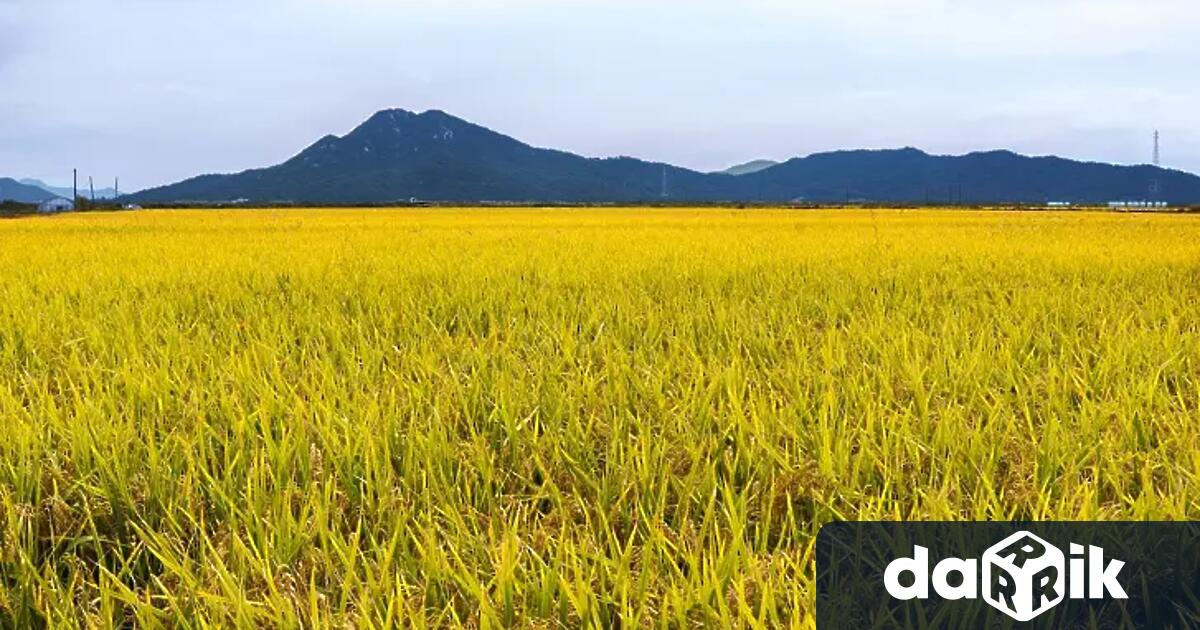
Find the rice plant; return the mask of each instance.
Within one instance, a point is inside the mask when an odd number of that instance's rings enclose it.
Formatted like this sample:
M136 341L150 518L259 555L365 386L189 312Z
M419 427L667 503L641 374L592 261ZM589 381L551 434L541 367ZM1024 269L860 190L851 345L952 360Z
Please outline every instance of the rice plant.
M173 211L30 218L0 224L0 627L484 627L812 627L814 533L832 519L1196 519L1200 508L1200 217L1068 212L448 209L446 210Z

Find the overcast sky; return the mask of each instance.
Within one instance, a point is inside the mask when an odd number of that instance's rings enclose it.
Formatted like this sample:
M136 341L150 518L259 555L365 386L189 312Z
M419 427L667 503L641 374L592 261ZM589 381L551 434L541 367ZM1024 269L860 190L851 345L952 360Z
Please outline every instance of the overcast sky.
M658 0L457 0L0 0L0 176L34 177L69 185L71 166L108 184L118 174L126 191L209 172L229 172L281 162L326 133L344 134L379 108L440 109L529 142L593 156L630 155L708 171L755 158L779 159L839 148L915 146L939 154L996 148L1121 163L1150 162L1153 129L1162 129L1164 165L1200 172L1200 3L1195 0Z

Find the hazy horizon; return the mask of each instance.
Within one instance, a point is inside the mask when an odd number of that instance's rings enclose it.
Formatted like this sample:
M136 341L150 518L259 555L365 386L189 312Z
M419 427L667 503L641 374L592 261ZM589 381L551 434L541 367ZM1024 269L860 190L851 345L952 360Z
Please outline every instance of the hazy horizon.
M743 2L577 3L468 1L449 6L434 2L233 0L0 0L0 177L41 179L52 185L69 185L72 166L108 187L115 176L131 191L211 172L233 172L282 162L325 134L342 135L379 109L442 110L532 144L594 156L628 155L708 172L755 159L781 160L829 150L912 146L939 155L1006 148L1024 154L1128 164L1150 163L1153 130L1163 132L1163 167L1200 172L1200 140L1193 112L1200 88L1192 78L1200 47L1188 31L1200 8L1183 0L1062 2L1049 6L1030 0L995 5L978 1L916 0L899 6L882 0L851 0L833 5L769 1Z

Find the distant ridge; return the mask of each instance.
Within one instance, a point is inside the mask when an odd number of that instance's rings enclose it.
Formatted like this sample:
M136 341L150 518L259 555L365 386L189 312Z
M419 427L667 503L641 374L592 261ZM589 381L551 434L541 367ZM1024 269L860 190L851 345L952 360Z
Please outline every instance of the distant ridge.
M744 175L757 172L777 165L780 163L772 160L755 160L745 163L736 165L720 171L716 171L716 173L730 175Z
M47 184L40 180L27 178L20 180L20 183L40 188L55 196L71 198L73 194L73 189L69 187L55 186ZM96 188L95 193L96 199L111 199L116 197L116 190L111 188ZM90 191L85 187L81 187L77 192L84 197L90 196Z
M127 196L126 200L144 203L245 201L311 203L384 203L412 200L459 202L566 202L570 203L707 202L1044 203L1051 201L1102 203L1112 200L1148 200L1151 182L1159 182L1158 199L1175 204L1200 203L1200 176L1149 166L1121 166L1048 157L1027 157L1008 151L987 151L958 156L933 156L916 149L836 151L797 158L732 177L725 173L708 173L626 157L598 159L536 147L437 110L418 113L395 109L378 112L344 136L327 135L282 164L229 175L205 175Z
M5 201L10 201L22 203L39 203L55 196L55 195L38 187L26 185L11 178L0 178L0 202Z

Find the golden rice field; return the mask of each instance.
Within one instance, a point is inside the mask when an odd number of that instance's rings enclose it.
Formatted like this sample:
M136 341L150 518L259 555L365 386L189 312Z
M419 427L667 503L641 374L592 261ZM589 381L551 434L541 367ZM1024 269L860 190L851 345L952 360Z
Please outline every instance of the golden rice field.
M1200 216L942 211L426 210L188 211L77 215L0 222L0 627L279 628L318 627L812 627L814 535L831 519L1200 519Z

